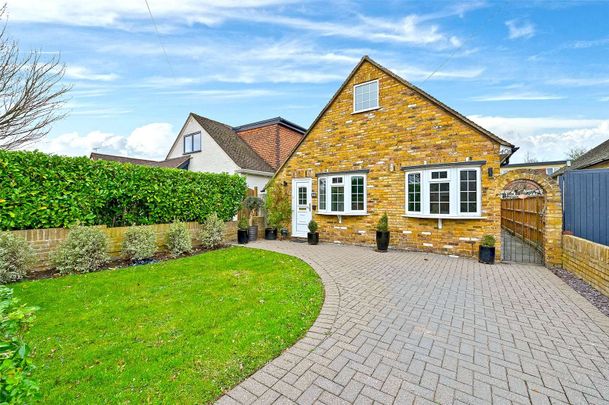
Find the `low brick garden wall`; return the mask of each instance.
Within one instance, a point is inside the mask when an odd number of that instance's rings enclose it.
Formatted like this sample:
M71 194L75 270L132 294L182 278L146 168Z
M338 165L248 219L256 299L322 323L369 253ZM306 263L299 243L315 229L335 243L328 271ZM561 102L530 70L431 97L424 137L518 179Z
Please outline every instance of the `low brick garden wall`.
M605 295L609 297L609 246L599 244L571 235L562 235L562 248L563 268L584 280Z
M27 240L34 250L37 256L37 262L34 266L34 271L41 271L49 269L50 265L49 256L68 235L70 229L62 228L52 228L50 229L38 229L10 231L12 233ZM103 230L109 238L109 253L112 258L119 258L121 254L121 247L125 232L130 227L119 227L109 228L104 225L98 227ZM170 224L159 224L145 226L153 229L157 237L157 245L159 251L164 251L164 246L165 236L169 228ZM237 231L237 221L225 222L225 230L224 239L225 243L230 243L236 241ZM198 222L188 222L186 223L190 231L194 247L200 246L197 236L201 226ZM255 222L259 228L259 237L264 237L264 221L263 217L256 217Z

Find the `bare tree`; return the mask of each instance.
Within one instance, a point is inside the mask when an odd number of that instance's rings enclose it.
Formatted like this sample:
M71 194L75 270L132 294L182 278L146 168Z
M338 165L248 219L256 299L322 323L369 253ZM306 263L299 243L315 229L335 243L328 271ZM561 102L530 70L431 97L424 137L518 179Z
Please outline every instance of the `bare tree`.
M527 150L524 160L525 163L534 163L538 162L538 159L532 155Z
M572 147L567 153L567 159L571 160L575 160L583 155L587 152L587 149L583 147Z
M23 56L19 49L18 43L10 38L6 30L6 4L0 10L0 20L4 20L4 24L0 33L0 149L15 149L32 143L46 136L50 130L53 123L63 118L67 114L61 110L66 100L65 96L70 87L60 83L65 71L65 66L60 63L59 56L53 57L43 62L40 51L32 51Z

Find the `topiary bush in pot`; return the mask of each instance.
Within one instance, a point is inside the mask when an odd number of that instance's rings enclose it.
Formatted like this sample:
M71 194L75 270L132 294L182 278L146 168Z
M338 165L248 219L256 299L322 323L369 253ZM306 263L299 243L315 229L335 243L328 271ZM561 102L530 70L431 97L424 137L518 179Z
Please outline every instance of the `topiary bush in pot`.
M54 267L62 274L81 273L85 273L97 270L103 266L109 261L108 251L108 239L105 233L101 229L94 227L88 227L78 226L71 229L67 237L51 255L51 261Z
M170 226L165 238L165 244L170 256L177 257L181 255L192 251L192 243L191 234L187 226L184 222L174 221Z
M317 245L319 242L319 233L317 232L318 228L318 225L316 221L312 220L311 220L308 225L309 232L307 234L307 240L309 245Z
M377 250L380 252L387 252L390 240L390 235L388 223L388 216L386 212L381 216L377 225L376 234L376 238Z
M122 255L133 262L141 262L152 258L156 251L156 234L152 228L144 226L132 226L125 232L122 247Z
M14 235L9 232L0 232L0 284L4 284L17 281L22 279L35 263L36 257L32 248L26 240L20 237Z
M246 218L243 217L239 219L237 226L238 227L237 234L237 239L239 244L244 244L248 243L249 238L248 237L248 223Z
M493 235L484 235L481 240L479 248L479 262L487 264L494 264L495 260L495 248L496 240Z
M202 226L199 236L202 246L209 249L215 248L221 245L223 240L224 230L225 226L223 221L220 219L216 213L213 213L207 217Z
M263 200L258 197L253 196L249 196L244 199L243 203L243 207L248 210L249 216L249 221L248 236L250 241L255 241L257 238L258 226L254 224L254 217L257 211L264 206Z

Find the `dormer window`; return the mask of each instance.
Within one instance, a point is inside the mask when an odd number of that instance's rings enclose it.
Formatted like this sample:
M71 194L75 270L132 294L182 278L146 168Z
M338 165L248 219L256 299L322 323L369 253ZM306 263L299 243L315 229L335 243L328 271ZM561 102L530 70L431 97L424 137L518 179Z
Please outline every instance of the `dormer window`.
M379 83L377 79L369 82L358 84L354 86L353 97L353 112L356 113L376 109L379 107Z
M184 154L192 153L201 151L201 132L189 134L184 136Z

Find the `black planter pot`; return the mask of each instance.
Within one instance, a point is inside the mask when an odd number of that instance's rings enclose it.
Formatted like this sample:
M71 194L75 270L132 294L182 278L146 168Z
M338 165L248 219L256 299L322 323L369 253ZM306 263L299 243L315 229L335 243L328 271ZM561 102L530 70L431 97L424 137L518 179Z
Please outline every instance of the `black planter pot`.
M265 240L276 240L277 238L277 228L265 228Z
M287 228L282 228L281 231L282 238L285 239L289 236L289 233Z
M380 231L376 230L376 236L377 250L383 252L387 251L389 245L390 239L390 232L388 231Z
M317 245L319 242L319 233L317 232L314 233L308 232L307 235L308 244L311 245Z
M246 229L238 229L238 235L237 233L238 239L238 243L240 244L244 244L248 243L248 230Z
M495 247L481 246L479 248L479 262L487 264L494 264L495 260Z
M256 241L257 239L258 231L258 227L257 225L253 225L248 228L248 235L249 241Z

